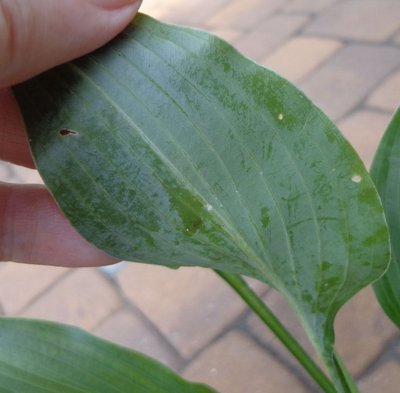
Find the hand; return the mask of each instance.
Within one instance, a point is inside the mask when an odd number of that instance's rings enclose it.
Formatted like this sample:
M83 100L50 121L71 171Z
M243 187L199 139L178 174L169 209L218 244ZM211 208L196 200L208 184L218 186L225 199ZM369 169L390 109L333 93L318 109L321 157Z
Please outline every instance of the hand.
M50 68L85 54L99 47L115 36L132 20L140 5L141 0L0 0L0 159L28 167L35 168L30 154L23 123L18 107L9 87ZM62 214L44 187L37 185L12 185L0 182L0 261L12 260L17 262L71 266L93 266L113 263L117 260L105 254L80 236Z

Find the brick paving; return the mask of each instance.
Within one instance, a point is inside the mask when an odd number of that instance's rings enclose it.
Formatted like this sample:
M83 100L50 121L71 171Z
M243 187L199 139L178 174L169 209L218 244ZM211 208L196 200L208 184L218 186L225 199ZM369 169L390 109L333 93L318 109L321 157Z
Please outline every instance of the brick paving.
M372 162L377 146L383 135L386 127L390 120L391 116L386 113L382 113L376 110L369 110L362 108L351 113L338 123L338 127L358 152L368 169Z
M387 40L398 30L400 17L400 3L392 0L350 0L340 2L335 6L318 15L305 31L306 33L310 34L341 38L347 41L352 40L362 42L383 43Z
M334 120L338 120L360 105L365 97L388 75L396 70L400 65L400 48L354 43L346 45L321 67L313 72L307 79L300 84L300 88L319 106Z
M372 92L367 101L367 105L384 111L390 112L394 112L397 107L399 103L399 96L395 93L400 91L400 72L396 72L385 79L379 87Z
M265 58L261 60L261 64L275 71L293 83L299 82L306 77L332 56L335 52L341 48L341 44L338 40L317 38L315 37L297 36L292 39L288 40Z
M228 332L217 341L212 344L187 366L183 374L187 378L203 382L213 386L221 392L240 393L246 392L261 393L289 392L298 393L305 393L309 391L309 387L304 385L301 379L287 367L276 359L273 354L265 350L255 341L245 333L233 330Z
M315 392L320 391L279 343L212 272L197 268L173 270L160 267L126 263L106 269L66 269L51 267L18 265L8 261L0 266L0 310L2 314L42 318L78 325L110 340L144 352L158 359L188 378L208 383L224 393ZM376 147L393 111L400 102L400 0L217 0L207 3L202 0L144 0L142 11L165 21L200 27L218 34L251 57L286 77L302 89L333 118L369 167ZM356 378L363 393L377 392L392 393L399 391L400 375L400 334L379 308L371 290L361 292L342 309L336 323L338 350ZM278 293L253 280L252 285L306 347L312 350L291 311ZM37 172L0 163L0 180L16 182L40 182Z

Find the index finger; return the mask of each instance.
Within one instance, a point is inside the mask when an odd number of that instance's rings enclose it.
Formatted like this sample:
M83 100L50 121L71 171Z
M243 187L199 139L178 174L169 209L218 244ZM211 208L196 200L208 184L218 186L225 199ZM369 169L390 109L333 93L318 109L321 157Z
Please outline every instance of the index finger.
M12 163L30 168L34 168L35 166L30 151L27 137L23 120L16 101L11 90L11 89L6 88L4 89L0 89L0 160L7 161Z

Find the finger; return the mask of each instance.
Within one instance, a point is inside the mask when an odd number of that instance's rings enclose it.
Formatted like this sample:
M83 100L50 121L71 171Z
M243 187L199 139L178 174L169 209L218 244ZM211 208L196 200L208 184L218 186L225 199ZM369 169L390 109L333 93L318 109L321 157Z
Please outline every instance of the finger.
M28 145L27 137L23 121L16 101L10 89L0 89L0 160L7 161L19 165L31 168L34 168L34 163Z
M138 10L140 4L140 0L0 0L0 87L8 86L22 81L56 65L60 64L87 53L104 44L124 28L130 21Z
M0 183L0 261L7 261L75 267L80 266L98 266L118 262L115 258L109 256L82 238L62 214L44 187L31 185L25 186Z

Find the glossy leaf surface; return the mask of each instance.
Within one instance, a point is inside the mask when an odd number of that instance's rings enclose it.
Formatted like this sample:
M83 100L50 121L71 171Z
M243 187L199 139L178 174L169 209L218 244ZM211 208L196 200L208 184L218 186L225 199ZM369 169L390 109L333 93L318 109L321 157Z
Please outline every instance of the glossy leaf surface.
M37 393L120 393L124 392L147 393L181 392L186 393L215 393L215 391L203 385L188 383L159 363L141 354L125 349L86 333L80 329L64 325L41 321L7 318L0 318L0 392Z
M225 42L204 32L163 24L140 14L128 29L107 46L70 64L59 67L14 89L28 125L32 150L38 167L53 195L71 221L84 236L104 250L123 259L175 266L188 265L204 266L255 277L272 285L286 296L299 315L309 335L329 366L334 368L332 323L336 312L345 301L384 272L388 261L388 235L381 205L374 187L360 159L329 119L298 90L284 79L243 57Z
M376 185L384 207L389 227L392 247L392 255L390 267L385 275L378 281L374 285L375 292L382 307L395 324L400 327L400 218L400 112L399 108L393 118L381 142L373 162L371 170L371 175Z

